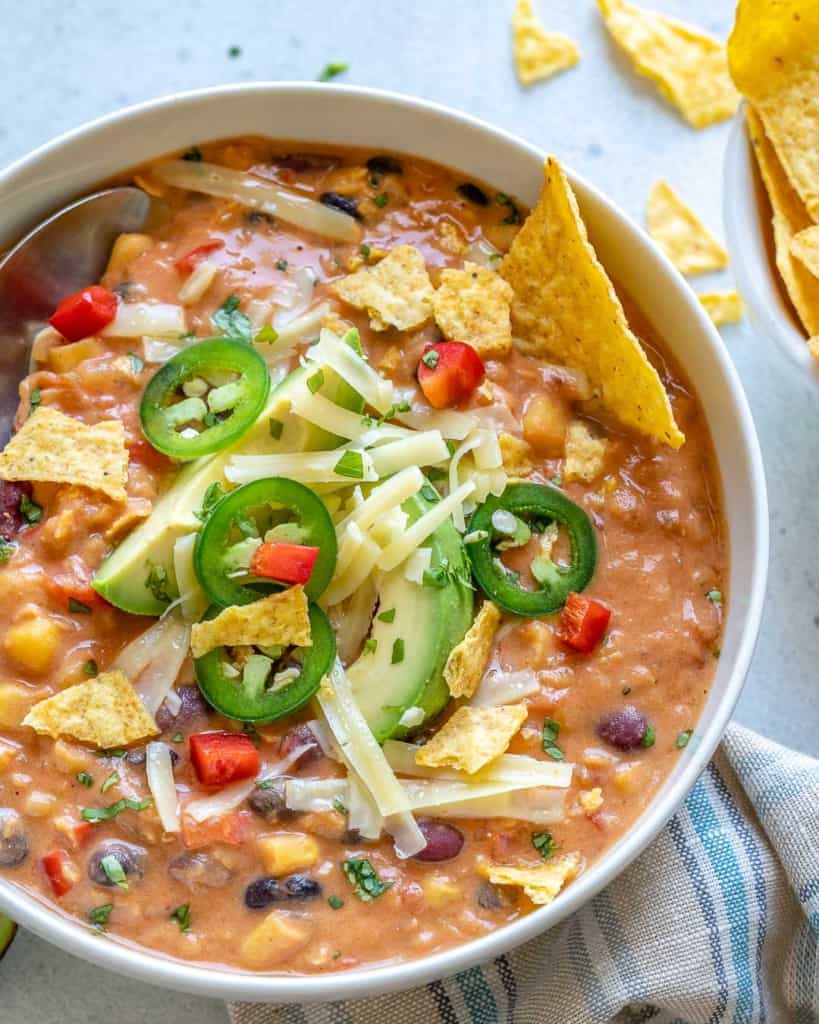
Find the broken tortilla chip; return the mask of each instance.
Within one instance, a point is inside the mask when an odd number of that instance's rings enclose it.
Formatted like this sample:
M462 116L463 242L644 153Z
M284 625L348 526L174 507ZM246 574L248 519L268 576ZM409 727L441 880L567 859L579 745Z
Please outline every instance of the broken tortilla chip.
M371 318L370 325L374 330L383 331L391 326L401 330L411 330L422 326L431 318L432 310L433 290L422 254L414 246L400 245L393 249L375 267L362 269L334 283L333 288L340 298L356 308L366 309Z
M547 863L530 867L487 865L482 871L492 885L513 885L521 887L528 898L535 904L545 905L553 901L565 885L575 877L579 871L581 860L578 853L574 852L550 859Z
M806 228L794 235L790 242L790 252L813 276L819 278L819 225Z
M791 252L791 239L813 224L799 196L789 181L775 152L765 133L761 120L753 106L747 105L746 116L750 137L772 209L772 222L776 264L790 299L808 335L819 335L819 282Z
M528 715L526 707L519 705L502 705L483 708L461 707L451 716L440 730L416 752L416 764L425 767L441 767L450 766L462 771L473 774L505 752L512 738L519 730Z
M622 0L598 0L598 5L611 35L631 58L637 71L655 82L664 96L678 109L693 127L700 128L734 116L740 98L729 76L725 47L720 41L692 26L653 11L647 10Z
M546 357L560 364L583 371L595 391L596 401L627 426L679 449L686 439L675 423L670 402L658 374L629 327L621 304L605 271L592 248L573 193L556 158L546 160L544 187L537 205L524 222L501 266L500 273L515 291L510 314L517 346L526 354Z
M735 24L728 42L728 57L732 75L739 90L753 102L784 171L813 221L819 221L819 4L814 0L740 0L737 7Z
M735 323L742 319L744 312L743 302L738 292L734 291L718 292L702 293L698 295L698 299L705 309L713 323L718 326Z
M513 53L517 74L520 82L524 87L576 65L580 56L578 48L572 40L561 33L547 32L536 17L530 0L517 0L512 20L513 36Z
M503 468L510 477L525 477L531 474L535 468L531 458L532 451L528 442L509 433L501 433L498 438Z
M463 270L445 269L441 272L439 288L434 292L433 309L435 320L445 337L470 344L483 360L501 357L512 348L510 309L513 291L509 284L494 271L467 261Z
M55 739L61 736L69 736L81 742L91 743L101 749L117 748L157 734L159 729L125 675L120 671L102 672L95 678L72 686L34 705L21 723Z
M308 647L312 645L307 599L302 586L297 585L246 605L226 607L215 618L192 625L191 647L193 656L197 658L220 646L243 646L247 645Z
M569 424L566 434L563 473L564 479L568 481L579 480L589 483L593 482L602 472L607 446L605 440L594 435L586 423L581 420L574 420Z
M647 226L650 236L657 242L674 265L684 274L693 275L723 268L728 265L728 253L693 212L680 198L665 181L661 180L654 185L649 195L647 207Z
M39 407L26 421L20 430L13 436L0 456L0 479L6 480L73 484L103 492L116 501L125 501L129 457L123 424L116 420L105 420L91 426L49 407Z
M490 601L485 600L463 639L451 651L444 667L444 677L452 697L472 697L477 689L486 668L501 617L499 609Z

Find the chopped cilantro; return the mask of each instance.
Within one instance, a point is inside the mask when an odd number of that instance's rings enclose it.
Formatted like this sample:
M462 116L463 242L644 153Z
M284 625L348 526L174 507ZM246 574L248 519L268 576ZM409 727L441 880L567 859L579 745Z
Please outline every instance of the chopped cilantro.
M145 580L145 586L158 601L170 603L172 599L168 591L168 576L165 567L157 563L152 563Z
M334 472L338 475L354 479L362 479L364 475L363 453L359 451L347 450L339 459L334 468Z
M369 258L371 251L370 245L365 244L361 244L359 251L361 257L365 259Z
M435 369L439 360L439 354L437 350L433 348L428 351L421 357L421 361L430 369Z
M7 564L16 549L15 545L4 538L0 537L0 564Z
M230 59L235 59L241 56L242 51L240 46L235 44L228 47L227 54Z
M332 62L327 64L318 76L316 81L324 82L328 82L347 71L350 65L345 62Z
M262 327L256 334L253 341L258 344L274 344L278 339L278 332L269 324Z
M374 653L377 649L377 639L373 637L368 637L365 641L363 647L363 653Z
M94 778L87 772L81 771L76 774L76 778L79 783L87 788L93 786Z
M705 593L706 598L714 604L717 605L722 603L722 594L720 590L717 589L713 589Z
M377 617L379 621L387 623L391 623L395 620L396 614L396 610L394 607L379 613Z
M276 261L276 265L277 269L283 272L287 271L288 267L288 261L284 259L280 259Z
M73 597L69 597L68 602L68 611L75 614L91 614L92 610L90 606L80 601Z
M41 404L41 389L38 387L33 387L30 393L29 400L29 414L33 413Z
M373 201L377 207L382 208L386 207L389 201L389 197L387 193L380 193L374 197Z
M335 810L344 815L348 814L348 809L341 799L339 797L335 797L332 802L332 805Z
M101 786L101 793L105 793L115 785L120 782L120 777L117 771L112 771L103 782Z
M688 744L692 734L693 730L687 729L679 733L676 740L676 746L679 750L685 748Z
M20 513L27 523L33 525L39 522L42 516L42 508L34 502L25 494L21 496L19 508Z
M195 513L196 517L202 521L206 520L215 506L224 495L225 491L219 481L215 481L207 487L204 495L201 509Z
M185 933L190 931L190 904L186 903L179 906L169 915L169 919L176 921L181 932Z
M382 894L394 884L393 882L384 882L380 880L375 870L366 858L350 858L342 862L341 867L344 874L351 885L356 896L364 902L370 902Z
M172 735L171 740L174 743L180 743L184 741L184 736L181 731L177 731Z
M106 807L99 807L83 808L80 816L85 821L96 823L113 819L124 810L142 811L153 804L153 799L149 797L139 801L128 799L123 799Z
M199 162L203 160L202 154L198 146L194 145L189 148L182 156L183 160L191 162Z
M110 915L113 909L113 904L108 903L92 909L87 912L87 917L89 921L97 931L104 931L109 921Z
M269 423L269 427L270 435L273 439L278 440L281 438L284 425L283 421L270 416Z
M229 339L250 343L252 336L251 322L248 317L238 309L240 299L235 294L231 294L213 315L211 319L215 327L220 330L223 336Z
M626 696L630 694L632 689L630 686L626 686L621 691L623 696Z
M396 638L393 644L391 659L391 664L400 664L404 659L405 650L404 647L404 640L401 638Z
M115 758L121 758L125 756L126 752L123 748L110 748L106 749L95 751L95 756L102 759Z
M118 858L115 855L111 854L101 858L100 865L108 880L124 891L129 889L127 876Z
M307 387L312 394L318 392L325 382L323 370L319 369L306 380Z
M344 905L344 901L339 897L335 895L331 895L328 899L328 903L330 907L334 910L338 910Z
M654 745L656 738L656 731L654 725L649 725L641 741L641 745L645 748L648 748Z
M542 729L542 749L546 754L554 759L559 761L564 759L564 754L560 747L556 743L560 731L560 727L558 722L550 718L545 718Z
M557 845L552 835L547 831L538 832L532 833L531 838L534 847L544 860L550 858L554 853Z

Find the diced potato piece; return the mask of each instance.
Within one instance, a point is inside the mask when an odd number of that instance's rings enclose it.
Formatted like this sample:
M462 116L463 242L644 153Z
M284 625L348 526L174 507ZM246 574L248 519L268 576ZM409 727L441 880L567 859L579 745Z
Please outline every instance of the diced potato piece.
M565 435L570 417L570 409L566 400L550 393L541 393L533 396L527 404L523 418L523 432L526 440L540 454L546 456L557 456L563 453Z
M21 749L14 744L3 741L0 741L0 773L5 772L10 766L17 756Z
M138 233L124 233L119 235L113 246L106 271L106 276L110 275L116 277L122 276L131 262L152 247L154 243L150 235Z
M74 369L85 360L99 356L104 352L103 346L94 338L87 338L76 342L57 346L50 349L48 353L47 360L50 369L57 373L66 373Z
M319 846L315 839L308 835L300 833L279 833L259 836L256 843L257 854L267 874L274 877L278 877L311 867L318 861L320 853Z
M27 815L34 817L46 817L55 810L57 802L57 797L52 794L36 790L28 795L24 804L24 810Z
M19 727L22 721L34 703L41 699L43 695L41 691L34 690L17 683L9 682L0 684L0 727L13 728Z
M313 925L305 918L297 918L277 910L270 913L249 933L240 946L240 957L248 967L260 969L274 965L290 958L310 941Z
M4 648L8 657L24 670L35 673L42 673L50 668L56 654L60 632L58 625L47 617L32 617L10 628L4 637Z
M58 770L66 774L75 775L79 772L88 768L94 760L85 749L60 739L55 742L52 749L53 763Z
M435 908L441 907L454 900L462 897L462 892L459 886L451 879L446 876L434 875L423 880L422 885L426 902L430 907Z
M613 781L618 790L626 794L632 794L641 786L641 765L636 763L619 765L614 774Z

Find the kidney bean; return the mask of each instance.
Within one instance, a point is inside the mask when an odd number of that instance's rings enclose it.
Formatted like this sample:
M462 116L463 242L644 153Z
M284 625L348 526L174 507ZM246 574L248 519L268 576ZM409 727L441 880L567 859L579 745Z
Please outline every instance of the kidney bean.
M323 751L314 733L306 724L302 723L289 730L281 739L279 747L279 757L286 757L298 747L307 747L303 754L301 754L295 764L301 767L324 756Z
M229 869L214 858L203 852L183 854L173 859L168 866L168 873L172 878L193 889L199 886L211 888L220 888L226 885L232 878L232 873Z
M418 820L418 826L427 841L426 847L414 856L415 860L426 862L437 862L454 858L461 852L464 844L464 836L458 828L447 823L429 819Z
M20 503L24 495L30 497L32 492L31 483L0 481L0 537L8 541L16 536L25 523L20 510Z
M0 808L0 866L13 867L22 863L28 856L30 845L21 816L13 809Z
M645 716L633 705L627 705L622 708L608 714L601 719L597 727L597 734L605 741L622 751L629 751L640 747L648 727L648 722Z
M288 899L288 894L277 878L263 876L250 883L246 888L244 896L244 901L247 908L252 909L263 909L276 902L282 902Z
M357 220L362 220L362 216L358 210L357 203L353 198L331 191L320 194L319 200L323 205L337 210Z
M290 899L299 900L311 900L320 897L322 892L322 888L319 882L307 875L295 874L286 879L285 884L285 888Z
M115 885L108 877L102 866L102 860L109 856L115 857L127 877L141 879L143 876L148 854L144 847L118 840L104 840L90 856L87 867L88 877L96 884L108 887Z
M209 714L210 709L200 692L198 687L194 685L182 685L175 690L181 701L181 707L176 715L172 714L165 701L156 713L156 721L158 726L163 733L188 723L197 718Z

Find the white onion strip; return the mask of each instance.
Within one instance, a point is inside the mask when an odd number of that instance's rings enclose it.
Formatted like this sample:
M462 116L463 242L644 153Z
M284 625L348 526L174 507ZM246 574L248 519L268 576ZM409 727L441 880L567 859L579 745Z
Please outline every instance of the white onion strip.
M180 831L180 820L178 799L172 766L171 751L167 744L160 742L149 742L146 747L146 774L149 787L153 797L155 806L163 828L166 833L175 833Z

